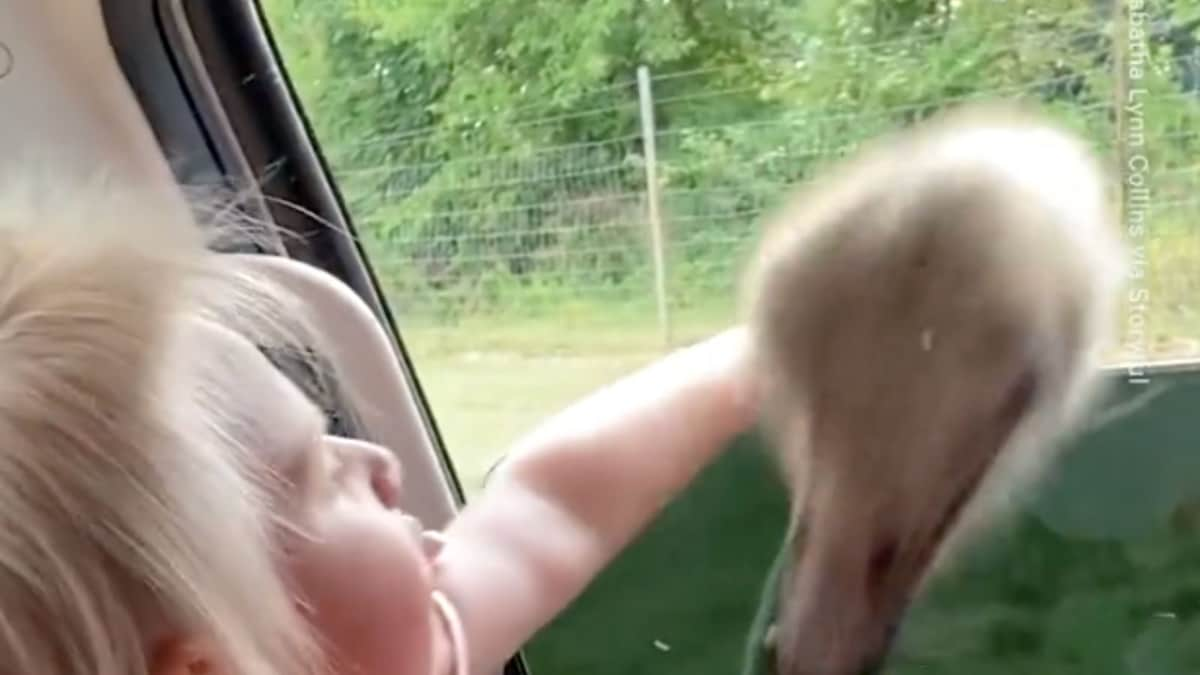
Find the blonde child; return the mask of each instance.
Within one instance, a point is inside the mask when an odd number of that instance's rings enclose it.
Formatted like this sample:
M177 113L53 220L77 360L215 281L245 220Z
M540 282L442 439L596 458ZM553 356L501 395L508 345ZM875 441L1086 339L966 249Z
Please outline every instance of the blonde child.
M261 345L297 347L312 336L299 301L268 281L251 257L214 254L191 220L150 195L116 195L105 185L50 189L48 183L0 189L0 675L437 675L490 673L568 603L717 452L755 419L742 333L737 329L681 351L588 398L548 422L516 447L480 497L436 537L398 509L405 486L394 454L370 444L326 434L323 412L263 356Z

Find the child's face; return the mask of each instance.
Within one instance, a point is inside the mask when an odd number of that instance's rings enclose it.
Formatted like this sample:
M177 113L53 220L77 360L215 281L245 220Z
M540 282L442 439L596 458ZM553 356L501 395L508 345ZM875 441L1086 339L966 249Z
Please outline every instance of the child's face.
M436 616L431 604L431 573L418 522L396 508L401 488L400 466L389 452L371 444L324 435L325 416L283 375L247 341L228 334L220 339L232 341L226 353L238 363L236 389L251 427L255 448L272 469L290 480L289 490L279 508L306 532L286 535L290 570L301 597L310 604L303 609L321 632L337 673L427 675L432 669L432 648Z

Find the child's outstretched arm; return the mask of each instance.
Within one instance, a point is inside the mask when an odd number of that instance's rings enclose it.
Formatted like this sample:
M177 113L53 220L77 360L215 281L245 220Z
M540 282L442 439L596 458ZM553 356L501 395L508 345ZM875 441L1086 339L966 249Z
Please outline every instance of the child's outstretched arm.
M520 443L496 473L484 495L468 506L445 533L447 542L438 559L435 584L453 601L463 619L473 673L491 673L578 594L733 437L750 427L757 415L748 368L748 342L744 329L734 329L671 355L581 401L549 421Z

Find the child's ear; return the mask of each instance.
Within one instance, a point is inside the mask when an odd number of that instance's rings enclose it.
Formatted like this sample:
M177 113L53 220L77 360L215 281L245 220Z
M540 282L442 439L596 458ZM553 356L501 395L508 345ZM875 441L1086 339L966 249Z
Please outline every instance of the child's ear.
M210 640L188 635L177 635L163 638L152 651L149 671L150 675L228 675L218 650Z

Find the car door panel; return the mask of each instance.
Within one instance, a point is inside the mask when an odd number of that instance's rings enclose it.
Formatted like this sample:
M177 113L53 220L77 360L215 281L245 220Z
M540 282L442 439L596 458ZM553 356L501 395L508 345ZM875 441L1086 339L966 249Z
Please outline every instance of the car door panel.
M1030 501L934 578L908 615L883 675L914 675L932 673L1054 673L1199 672L1198 651L1191 647L1200 631L1200 419L1200 370L1188 363L1150 371L1149 384L1131 384L1121 368L1108 371L1112 393L1101 410L1117 411L1073 440ZM532 671L571 674L634 673L713 675L739 672L762 584L783 539L787 520L786 496L760 436L750 435L737 443L665 512L585 594L525 649ZM1139 660L1153 664L1156 658L1183 670L1139 670L1123 665Z

